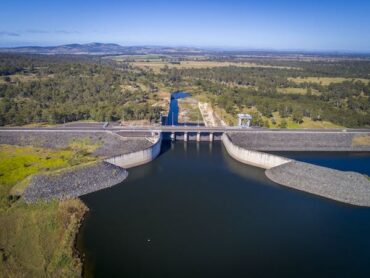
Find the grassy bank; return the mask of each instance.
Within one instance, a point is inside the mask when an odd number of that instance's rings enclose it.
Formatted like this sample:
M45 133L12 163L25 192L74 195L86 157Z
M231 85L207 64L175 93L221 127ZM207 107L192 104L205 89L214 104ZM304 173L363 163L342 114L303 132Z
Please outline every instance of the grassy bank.
M77 257L74 250L74 240L79 227L79 224L87 208L80 200L76 199L77 200L55 201L47 203L41 202L36 204L28 205L21 201L16 202L12 207L5 212L3 211L0 215L0 268L5 277L76 277L80 276L82 267L80 261Z
M86 142L73 142L69 148L61 150L38 148L27 146L23 147L4 145L0 145L0 276L11 277L71 277L80 276L81 270L81 263L74 253L74 240L81 220L87 208L79 199L62 201L42 202L31 204L27 204L16 196L27 187L27 181L34 174L44 172L48 173L95 160L89 153L92 149L87 148Z

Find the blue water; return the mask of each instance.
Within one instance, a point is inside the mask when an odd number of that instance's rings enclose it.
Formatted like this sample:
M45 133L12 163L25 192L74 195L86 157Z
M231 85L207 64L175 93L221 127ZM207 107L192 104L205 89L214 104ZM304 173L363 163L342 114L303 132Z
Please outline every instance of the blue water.
M170 107L167 119L167 125L178 125L178 118L179 112L178 99L189 97L190 95L189 93L182 91L178 91L171 94Z
M163 142L163 154L150 163L130 169L128 179L114 187L81 197L90 210L82 227L78 240L78 248L85 256L85 277L176 277L209 278L240 277L357 277L370 278L370 208L354 207L275 184L266 177L263 170L237 162L228 155L220 142L203 143ZM356 171L370 175L370 153L283 153L288 156L304 161L348 171Z
M370 154L365 152L274 152L277 154L287 157L295 159L301 161L331 168L344 171L355 171L370 176L370 163L369 158Z

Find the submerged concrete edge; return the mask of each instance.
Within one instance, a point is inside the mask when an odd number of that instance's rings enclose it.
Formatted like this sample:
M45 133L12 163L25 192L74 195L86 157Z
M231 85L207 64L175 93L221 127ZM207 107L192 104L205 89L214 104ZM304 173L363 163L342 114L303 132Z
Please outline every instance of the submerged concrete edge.
M289 159L279 156L257 151L248 150L234 144L230 139L226 133L224 133L221 140L226 150L231 157L242 163L265 169L265 174L267 178L276 183L287 187L322 197L342 203L363 207L370 207L370 182L366 185L364 175L362 180L359 173L354 173L358 179L348 180L353 182L356 188L358 182L358 189L353 192L347 192L346 187L339 183L330 182L332 176L334 177L336 173L343 175L344 180L349 176L347 172L332 169L307 163L299 162L295 160ZM295 164L301 165L301 170L305 175L295 175L290 172ZM320 177L313 177L308 174L313 170L307 168L319 169L324 172ZM289 177L288 179L283 179L274 172L278 172L281 176L285 175ZM291 180L295 177L301 180ZM311 187L306 185L312 183ZM330 186L329 191L327 186ZM326 179L329 180L328 184Z
M122 168L126 169L134 167L148 163L155 159L160 153L161 149L162 138L162 134L163 133L159 132L154 141L153 145L145 149L134 152L129 153L111 157L104 160L106 162Z
M292 161L291 159L286 158L279 156L258 151L250 150L245 149L234 144L226 133L224 133L221 138L221 140L230 156L239 161L246 164L258 167L265 169L269 169L274 167L279 166Z

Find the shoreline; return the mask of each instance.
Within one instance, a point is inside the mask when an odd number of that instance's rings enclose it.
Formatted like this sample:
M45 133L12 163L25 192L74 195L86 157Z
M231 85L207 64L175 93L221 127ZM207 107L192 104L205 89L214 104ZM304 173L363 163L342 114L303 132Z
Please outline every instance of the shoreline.
M89 209L79 196L119 184L127 178L128 170L104 161L109 154L129 154L152 148L153 142L145 138L125 138L107 133L97 135L90 133L67 135L57 133L52 136L44 134L33 134L18 136L16 132L0 137L0 145L8 151L9 159L21 159L32 150L32 159L29 163L26 159L14 170L21 171L26 170L35 163L40 166L31 173L24 176L17 172L18 179L14 184L10 184L3 197L12 196L12 205L0 214L0 220L4 221L11 217L12 222L3 227L3 232L12 236L3 238L1 244L4 248L0 250L0 256L14 258L8 262L4 262L5 273L34 273L31 275L47 275L51 269L68 276L72 273L82 274L84 253L80 253L76 245L78 236ZM38 265L24 265L20 260L16 266L10 262L27 254L31 254L32 250L27 250L44 244L43 239L53 239L51 244L47 245L53 254L52 258L41 256L48 269L42 268ZM30 214L35 215L36 219L43 219L43 221L34 223L35 227L27 233L34 233L36 237L41 239L25 246L19 244L25 240L23 231L33 218ZM19 233L9 233L13 228L23 218L17 219L16 214L29 219L18 227ZM44 226L55 220L58 230L48 231ZM13 149L19 150L21 157L9 155ZM54 168L49 168L49 162L58 163ZM59 260L67 260L68 264L59 265ZM103 140L107 145L102 147L101 136ZM41 166L39 161L45 161ZM57 239L58 235L63 237Z
M222 141L229 155L240 162L265 169L265 175L272 181L280 185L343 203L363 207L370 207L370 180L363 175L355 172L349 172L336 170L329 168L315 165L298 161L273 154L247 149L233 142L229 135L223 134Z
M86 217L90 210L90 209L78 196L78 200L86 207L86 209L81 217L80 216L79 222L74 235L73 244L73 257L79 262L81 267L80 270L81 276L79 277L83 277L84 271L84 266L85 254L81 253L78 248L77 244L78 240L78 236L79 236L84 222Z
M98 161L80 165L68 167L64 169L55 171L50 174L40 173L33 176L30 183L25 191L24 200L33 202L41 199L47 202L55 197L60 203L67 199L76 198L86 209L74 225L72 245L73 249L72 258L80 262L81 272L83 274L84 260L84 254L79 252L77 245L77 239L87 215L89 209L79 196L113 186L125 180L128 174L126 169L148 163L157 157L161 151L162 134L160 133L154 140L133 138L122 140L119 135L112 136L108 131L104 140L108 140L108 147L129 146L129 152L113 148L110 152L118 155L108 158L102 158ZM237 151L231 154L225 143L225 138L222 141L228 152L233 158L241 162L266 169L265 174L271 180L284 186L351 205L364 206L370 206L370 198L359 199L356 191L352 191L355 197L345 198L329 195L327 191L321 192L316 191L323 185L322 179L316 180L306 174L308 168L310 172L318 171L320 176L339 175L336 180L343 181L343 188L351 183L353 176L361 184L365 184L359 176L354 175L348 180L348 172L344 172L313 165L308 166L286 158L272 154L246 149L240 146L235 146L231 139L230 142ZM56 142L58 146L75 141L75 134L72 141L65 137ZM16 141L29 146L36 139L33 135L27 140ZM37 143L48 145L53 140L47 137ZM87 143L97 143L98 138L92 135ZM99 145L92 153L99 153L99 151L104 150L104 146ZM115 170L117 174L116 179L107 180ZM307 180L309 185L313 180L315 187L307 188ZM286 181L292 179L298 181L292 184ZM330 185L326 188L330 192L334 189ZM365 196L370 196L370 192L365 191ZM291 172L292 165L298 166ZM76 191L67 191L72 188ZM87 136L84 134L77 138ZM108 171L105 175L104 168ZM223 137L229 137L225 133ZM243 153L245 157L239 157ZM340 194L348 192L340 191ZM363 177L370 184L367 178Z

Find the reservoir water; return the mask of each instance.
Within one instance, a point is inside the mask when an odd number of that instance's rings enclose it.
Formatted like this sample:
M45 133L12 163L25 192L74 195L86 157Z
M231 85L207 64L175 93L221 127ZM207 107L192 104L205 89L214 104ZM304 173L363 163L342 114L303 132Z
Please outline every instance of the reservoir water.
M282 277L370 277L370 209L350 206L277 185L266 178L263 170L242 164L229 157L220 143L201 143L165 142L163 146L164 152L153 162L129 170L129 178L117 186L81 197L90 209L81 228L77 243L79 251L84 254L84 277ZM345 170L354 170L370 175L370 154L326 153L290 153L287 155L301 160Z

